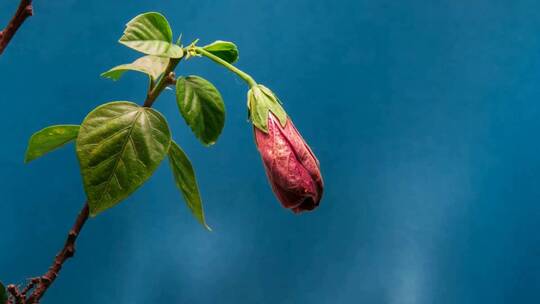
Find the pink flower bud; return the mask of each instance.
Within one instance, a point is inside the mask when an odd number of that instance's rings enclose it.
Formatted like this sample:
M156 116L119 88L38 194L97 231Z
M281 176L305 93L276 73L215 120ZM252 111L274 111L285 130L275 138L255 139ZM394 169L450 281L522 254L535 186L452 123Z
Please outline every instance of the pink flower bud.
M318 206L322 196L323 190L323 182L318 160L313 153L293 124L290 118L288 118L284 127L280 123L273 113L269 111L268 116L268 134L254 126L255 138L257 147L261 155L267 175L273 190L279 200L284 207L290 209L295 213L312 210Z

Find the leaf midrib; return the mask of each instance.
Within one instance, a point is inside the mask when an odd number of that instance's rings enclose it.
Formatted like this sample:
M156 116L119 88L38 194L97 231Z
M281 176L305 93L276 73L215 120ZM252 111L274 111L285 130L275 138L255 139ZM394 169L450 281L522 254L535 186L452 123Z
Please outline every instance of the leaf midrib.
M130 129L124 140L121 150L119 153L117 160L116 160L110 175L107 180L106 188L105 189L102 193L98 202L102 201L105 194L108 193L113 176L115 176L117 168L122 158L129 140L133 131L135 125L138 119L144 110L145 109L137 109L138 113L137 114L130 125Z

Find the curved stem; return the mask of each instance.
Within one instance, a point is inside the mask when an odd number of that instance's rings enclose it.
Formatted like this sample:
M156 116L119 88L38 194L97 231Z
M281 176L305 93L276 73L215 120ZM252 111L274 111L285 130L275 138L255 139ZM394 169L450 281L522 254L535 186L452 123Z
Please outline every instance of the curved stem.
M249 75L228 62L213 54L207 51L200 47L195 47L195 51L199 54L204 56L223 66L237 75L241 78L248 84L250 88L256 86L257 84L253 78Z

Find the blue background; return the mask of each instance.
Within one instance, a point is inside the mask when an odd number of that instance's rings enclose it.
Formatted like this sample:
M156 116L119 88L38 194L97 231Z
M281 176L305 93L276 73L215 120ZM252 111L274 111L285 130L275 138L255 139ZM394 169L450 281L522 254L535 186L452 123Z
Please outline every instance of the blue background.
M28 137L40 128L57 123L80 123L88 111L106 101L120 100L143 101L147 82L143 75L132 73L115 83L98 77L100 73L115 65L132 61L139 54L116 43L126 22L139 13L154 10L165 13L176 35L183 32L185 44L199 37L203 44L219 39L234 41L241 51L238 66L275 91L321 161L327 190L321 205L315 212L296 216L280 207L270 190L246 120L246 86L234 76L204 58L180 63L178 74L198 74L210 80L220 89L227 107L227 123L219 142L209 149L201 147L178 114L172 91L164 92L155 107L168 117L175 137L190 156L196 168L208 219L215 232L206 232L188 213L165 162L151 179L127 201L88 222L80 238L76 257L70 260L42 303L521 303L540 302L540 145L537 137L540 130L540 4L536 1L344 1L285 0L263 1L65 1L35 1L35 16L26 22L0 59L2 148L0 152L1 236L0 277L4 282L18 282L46 271L85 199L72 144L26 166L22 161ZM7 22L19 1L14 0L0 3L0 21Z

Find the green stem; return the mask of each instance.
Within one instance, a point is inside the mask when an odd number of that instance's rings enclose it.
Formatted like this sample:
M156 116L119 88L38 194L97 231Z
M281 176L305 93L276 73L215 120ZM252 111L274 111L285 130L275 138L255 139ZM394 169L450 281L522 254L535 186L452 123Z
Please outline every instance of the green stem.
M241 78L248 84L250 88L256 86L257 84L253 78L249 75L228 62L213 54L207 51L200 47L195 47L195 51L199 54L204 56L223 66L240 77Z
M160 94L171 82L174 78L173 72L176 67L183 57L179 58L171 58L168 65L165 70L162 76L152 89L149 90L147 97L143 105L145 107L151 107L157 98Z

